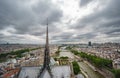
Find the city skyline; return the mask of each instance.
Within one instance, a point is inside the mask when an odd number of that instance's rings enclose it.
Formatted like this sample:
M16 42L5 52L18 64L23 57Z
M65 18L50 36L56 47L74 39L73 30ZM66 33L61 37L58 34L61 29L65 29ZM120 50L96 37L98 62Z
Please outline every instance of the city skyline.
M0 0L0 43L7 43L5 42L12 43L30 43L34 44L38 43L44 44L45 42L45 36L46 20L48 17L49 27L50 43L77 43L88 43L88 41L95 42L116 42L120 43L120 27L119 25L120 19L119 20L120 15L120 11L119 6L120 1L118 0L69 0L70 1L62 0L18 0Z

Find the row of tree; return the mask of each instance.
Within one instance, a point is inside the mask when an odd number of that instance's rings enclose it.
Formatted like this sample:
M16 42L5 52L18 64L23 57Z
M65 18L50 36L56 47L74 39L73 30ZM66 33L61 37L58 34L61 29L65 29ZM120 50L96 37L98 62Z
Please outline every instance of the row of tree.
M120 78L120 69L112 69L113 74L114 72L115 78Z
M12 51L8 53L0 54L0 62L2 62L6 61L7 58L5 58L9 55L14 55L19 58L23 56L22 54L26 52L27 52L38 49L40 48L34 48L30 49L26 48L27 49L15 50L17 51Z
M55 51L56 55L59 55L61 46L58 46L58 48L56 52Z
M75 61L72 62L74 74L77 75L79 72L80 74L80 68L77 62Z
M66 55L65 57L63 56L58 59L67 60L68 58Z
M76 50L71 50L72 54L73 52L74 54L79 56L90 62L96 66L99 67L105 67L112 68L113 67L112 64L112 60L101 58L94 55L91 55L84 52L79 52Z
M69 50L76 55L81 57L90 62L94 65L99 68L107 68L108 69L114 74L115 78L120 78L120 69L113 69L112 62L112 60L101 58L94 55L91 55L84 52L80 52L69 47Z

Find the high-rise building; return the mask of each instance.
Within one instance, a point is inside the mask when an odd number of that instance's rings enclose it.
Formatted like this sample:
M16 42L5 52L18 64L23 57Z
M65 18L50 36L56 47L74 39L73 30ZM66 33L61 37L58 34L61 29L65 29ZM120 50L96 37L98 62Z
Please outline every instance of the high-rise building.
M90 40L88 43L88 46L92 46L92 44Z

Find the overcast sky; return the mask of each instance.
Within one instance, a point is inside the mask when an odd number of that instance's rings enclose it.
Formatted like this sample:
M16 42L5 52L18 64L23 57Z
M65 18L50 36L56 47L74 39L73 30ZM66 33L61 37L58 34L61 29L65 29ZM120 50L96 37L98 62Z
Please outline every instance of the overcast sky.
M4 43L8 42L11 43L34 43L34 44L38 43L42 44L45 43L46 21L48 17L49 29L49 35L50 43L87 43L88 41L97 42L120 42L120 0L0 0L0 43Z

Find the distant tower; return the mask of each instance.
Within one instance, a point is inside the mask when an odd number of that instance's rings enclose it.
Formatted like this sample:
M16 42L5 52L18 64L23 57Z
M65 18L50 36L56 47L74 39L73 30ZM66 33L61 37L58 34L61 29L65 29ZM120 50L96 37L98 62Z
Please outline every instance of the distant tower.
M89 41L88 44L88 46L92 46L91 41Z
M50 59L49 48L49 44L48 31L48 22L47 20L47 24L46 35L46 43L44 53L44 61L42 69L41 69L39 78L42 78L43 74L44 76L45 71L48 71L49 75L50 73L51 78L52 78L52 76L50 66Z

